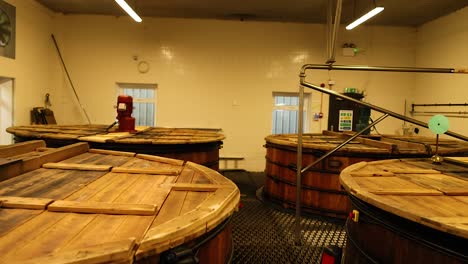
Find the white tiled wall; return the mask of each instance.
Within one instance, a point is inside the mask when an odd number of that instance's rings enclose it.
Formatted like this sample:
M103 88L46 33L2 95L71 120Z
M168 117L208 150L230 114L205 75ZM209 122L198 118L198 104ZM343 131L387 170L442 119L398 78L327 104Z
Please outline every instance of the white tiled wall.
M468 69L468 7L428 23L420 28L417 37L417 51L416 61L418 66L433 67L452 67ZM416 78L414 103L422 104L441 103L468 103L468 74L419 74ZM463 118L459 118L449 117L450 126L450 130L466 135L468 135L468 114ZM468 112L468 107L449 107L445 108L441 107L434 108L429 107L427 108L419 108L416 110L425 111L455 111ZM431 116L419 116L418 118L427 122ZM431 134L425 130L426 134Z
M58 18L61 28L58 40L62 43L64 56L75 83L93 123L111 123L116 115L112 106L115 102L115 82L158 83L158 109L157 118L159 126L222 128L227 136L221 154L246 157L239 165L248 170L261 171L264 167L264 137L271 133L272 91L298 91L298 74L301 66L306 63L325 63L325 27L321 25L285 23L227 21L211 20L145 18L143 24L136 24L126 17L119 18L102 16L62 16ZM410 28L363 27L351 33L340 32L339 48L344 41L356 43L363 51L353 58L338 57L338 63L410 66L414 65L414 54L415 30ZM413 77L407 75L397 76L390 74L313 71L308 73L308 80L316 83L325 82L330 78L336 79L336 89L340 91L345 87L355 87L367 90L367 100L402 113L404 99L409 97L414 83ZM379 126L381 132L393 132L401 127L401 123L393 120ZM150 63L149 73L142 74L137 71L137 63L142 60ZM319 131L326 128L326 118L322 123L313 121L311 131ZM313 92L313 111L318 111L320 96ZM59 123L71 122L67 115L57 115ZM69 113L68 104L64 102L60 113Z
M42 103L42 95L49 91L58 123L64 124L85 123L85 119L74 97L50 39L50 33L55 33L71 76L81 100L93 123L110 124L115 119L116 83L149 83L158 85L157 126L222 128L227 137L221 155L245 157L238 167L259 172L264 169L264 137L271 133L272 91L298 91L298 72L304 63L325 63L325 26L310 24L182 19L144 18L143 24L137 24L126 17L68 15L51 14L32 1L6 0L17 5L19 23L17 61L0 58L0 75L17 78L15 89L17 108L15 112L16 125L29 123L29 109ZM458 26L441 37L453 51L443 49L444 41L437 39L448 23L443 20L418 29L399 27L376 27L364 25L350 32L340 31L337 52L337 64L360 64L390 66L442 66L465 62L457 59L456 54L467 55L462 43L466 43L466 27ZM413 74L364 72L308 71L307 80L318 84L331 78L336 81L335 90L341 91L346 87L354 87L366 91L366 101L403 114L404 102L422 98L427 80ZM380 133L401 133L402 122L390 118L378 126ZM339 46L346 42L352 42L362 50L354 57L342 57ZM326 128L326 115L322 122L311 121L311 131L316 132ZM321 96L312 92L312 112L319 111ZM137 66L140 61L147 61L150 67L147 73L139 73ZM448 20L462 21L466 25L466 10ZM455 87L466 80L454 79L447 87ZM327 96L323 96L323 112L327 113ZM466 93L466 89L457 88L449 94ZM444 53L453 54L452 59L445 61ZM432 46L442 53L435 57ZM425 60L431 57L438 59Z

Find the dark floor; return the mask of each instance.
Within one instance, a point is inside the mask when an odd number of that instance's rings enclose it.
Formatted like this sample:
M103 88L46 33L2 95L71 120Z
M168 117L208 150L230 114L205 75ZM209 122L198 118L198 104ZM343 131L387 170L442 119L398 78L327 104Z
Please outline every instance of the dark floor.
M344 246L346 235L344 229L344 223L317 216L309 215L302 217L301 224L303 229L301 246L296 246L294 237L295 219L294 212L287 210L259 199L264 180L264 173L256 173L240 171L236 172L224 172L225 176L235 182L241 191L241 203L243 207L233 216L233 232L234 252L232 263L319 263L323 246L332 245Z

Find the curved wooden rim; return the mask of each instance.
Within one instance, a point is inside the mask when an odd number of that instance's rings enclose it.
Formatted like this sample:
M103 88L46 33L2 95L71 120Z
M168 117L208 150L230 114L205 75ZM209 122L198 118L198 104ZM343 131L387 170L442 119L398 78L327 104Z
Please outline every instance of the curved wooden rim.
M382 140L376 140L360 136L352 141L357 145L361 147L356 147L349 143L336 152L341 153L351 153L390 154L394 157L423 155L426 156L433 155L435 150L435 140L428 137L412 136L414 137L391 135L378 135ZM315 133L308 133L304 134L303 148L306 152L309 149L325 151L329 151L340 144L352 134L327 131L323 131L323 134ZM297 134L277 134L265 137L265 142L275 145L287 147L292 149L297 148ZM447 155L451 154L468 153L468 143L459 140L443 139L444 144L450 144L457 147L439 147L439 154ZM322 138L331 139L331 143L320 139ZM311 137L314 142L307 142Z
M202 173L214 182L218 184L218 189L209 197L192 210L169 221L155 227L148 229L138 248L136 255L137 259L162 252L168 249L182 244L188 241L183 238L190 238L197 237L213 229L219 224L226 219L235 211L237 211L240 198L240 192L236 185L229 180L221 176L213 170L191 162L186 162L187 166Z
M57 169L102 171L110 173L136 173L166 175L179 175L182 169L186 167L199 173L209 180L210 184L192 183L174 183L162 184L161 188L169 188L175 191L208 191L212 193L194 208L187 212L155 226L149 225L148 229L143 233L141 241L137 241L133 238L123 241L116 241L73 250L61 251L31 259L30 263L61 263L65 261L69 263L90 263L108 261L121 261L126 259L141 258L158 254L166 250L188 242L212 230L229 217L237 210L240 199L240 191L234 183L213 170L197 164L174 159L136 153L104 150L98 149L89 149L87 143L78 143L57 149L47 149L40 155L34 154L32 158L28 156L24 159L19 161L25 164L30 161L34 163L35 167L31 167L30 171L39 167ZM101 202L65 200L68 196L57 200L41 198L15 197L0 196L0 207L8 208L42 210L38 215L47 212L62 212L102 214L143 215L155 215L158 210L157 206L150 204L100 203ZM142 159L174 165L173 169L149 169L141 168L136 172L132 172L136 168L106 165L71 163L64 163L59 161L85 152ZM27 152L31 148L36 149L45 145L42 141L31 142L18 144L21 152ZM3 153L10 154L10 149L3 149ZM84 249L87 254L80 254Z
M150 144L159 145L164 144L168 145L185 144L199 144L223 141L226 137L217 130L189 128L171 128L157 127L141 128L137 133L121 132L113 132L109 133L106 131L107 125L79 125L75 126L67 125L42 125L20 126L7 127L6 131L18 137L41 139L75 140L87 142L113 143L132 144ZM134 137L137 135L148 135L148 137L142 138Z
M381 209L407 219L429 227L461 237L468 238L468 229L463 229L446 223L442 221L438 221L436 218L432 219L428 219L415 212L410 211L403 207L390 204L385 201L378 195L371 193L357 183L351 173L364 167L369 163L374 164L381 164L399 161L399 159L390 159L392 160L387 160L368 162L359 162L348 167L343 170L340 175L340 183L349 194L354 196L365 202L375 206Z

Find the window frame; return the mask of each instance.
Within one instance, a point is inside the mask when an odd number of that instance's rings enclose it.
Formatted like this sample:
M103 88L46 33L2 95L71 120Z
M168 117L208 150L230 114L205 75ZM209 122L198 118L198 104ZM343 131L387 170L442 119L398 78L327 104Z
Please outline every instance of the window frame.
M276 105L275 100L277 96L284 96L297 97L298 99L299 100L299 92L282 92L284 91L279 92L273 91L272 94L272 110L271 114L273 114L275 110L283 110L290 111L299 110L299 101L297 106L285 105ZM303 104L304 118L303 129L304 133L309 133L310 129L310 124L311 102L311 93L304 93L304 106ZM271 127L270 131L273 135L274 133L273 119L272 117L271 123ZM279 134L281 133L276 133Z
M133 101L133 103L153 103L154 105L154 114L153 118L154 122L152 126L156 126L158 118L158 109L157 105L158 105L157 95L158 85L155 83L131 83L117 82L116 84L117 96L122 95L124 95L124 89L152 89L154 92L154 97L152 98L136 98L132 95ZM131 114L134 115L134 112Z

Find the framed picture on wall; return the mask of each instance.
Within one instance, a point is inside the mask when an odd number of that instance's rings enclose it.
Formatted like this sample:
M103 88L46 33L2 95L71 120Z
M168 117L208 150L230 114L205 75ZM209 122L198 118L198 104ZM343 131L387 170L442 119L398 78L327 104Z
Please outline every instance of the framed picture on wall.
M16 16L16 8L13 6L7 3L3 0L0 0L0 56L2 56L14 59L15 57L15 42L16 34L15 36Z

